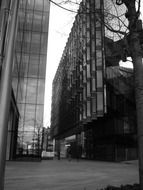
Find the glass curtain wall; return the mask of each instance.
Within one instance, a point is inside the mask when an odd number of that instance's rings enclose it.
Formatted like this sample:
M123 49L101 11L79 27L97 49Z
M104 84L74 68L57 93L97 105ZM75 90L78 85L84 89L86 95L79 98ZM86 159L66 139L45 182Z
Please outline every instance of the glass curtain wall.
M102 117L106 111L106 105L104 89L105 85L103 80L105 67L104 52L104 27L100 21L99 23L98 17L102 18L103 5L103 1L87 0L81 2L79 10L72 28L68 39L58 68L53 82L53 96L51 118L51 125L53 136L57 136L64 133L66 134L71 129L69 136L80 131L82 125L96 119L98 117Z
M17 154L33 154L37 155L39 153L42 133L43 120L44 100L45 78L46 65L47 45L48 32L49 12L49 0L20 0L18 29L16 46L15 63L13 71L13 87L19 110L20 114L20 118L18 132L18 137Z

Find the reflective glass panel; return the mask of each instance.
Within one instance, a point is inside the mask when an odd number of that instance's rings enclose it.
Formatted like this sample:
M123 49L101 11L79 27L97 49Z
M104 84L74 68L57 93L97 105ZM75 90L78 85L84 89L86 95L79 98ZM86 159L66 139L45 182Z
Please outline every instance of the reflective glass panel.
M42 12L34 12L34 16L33 25L33 29L32 27L33 31L39 31L39 33L42 29Z
M90 64L87 64L87 68L86 66L87 70L87 78L90 78L91 77L90 70Z
M43 9L43 0L38 1L40 0L35 0L35 5L34 9L40 11L44 10Z
M29 104L24 105L26 106L25 109L25 121L23 122L26 122L30 123L34 121L35 121L35 105Z
M100 30L96 30L96 46L101 46L101 31Z
M25 104L19 103L18 104L18 108L20 112L21 119L22 123L21 128L22 128L24 124L23 123L25 116Z
M87 101L87 116L91 116L91 108L90 101Z
M95 91L96 89L96 82L95 78L92 77L92 91Z
M32 78L28 78L27 91L26 99L26 103L35 103L36 102L37 90L37 80L36 80Z
M47 35L43 34L41 36L41 54L47 54Z
M43 110L44 106L42 105L37 105L36 108L36 119L37 121L42 123L43 121Z
M92 112L95 113L96 113L96 98L92 98Z
M87 46L87 61L91 60L90 59L90 48L91 47Z
M101 1L97 0L95 2L95 9L100 9L100 2Z
M39 56L33 55L35 56L31 55L30 57L29 68L28 72L28 76L35 78L37 78L39 66Z
M83 104L83 118L86 119L86 104Z
M96 50L96 60L97 66L101 66L102 64L102 51L100 50Z
M103 86L103 77L102 72L104 71L100 70L97 70L96 75L97 73L97 88L99 88Z
M97 92L97 111L103 111L103 92Z
M92 61L91 59L92 65L92 71L95 71L95 57L92 57Z
M44 0L44 11L49 11L49 0Z
M34 7L34 1L36 0L27 0L27 7L25 8L30 9L32 10ZM25 2L26 2L26 1L25 0Z
M23 80L22 78L18 84L18 100L17 98L18 102L24 103L22 102L25 102L26 94L27 89L26 88L27 82L27 78L23 78Z
M24 27L26 30L31 30L32 28L33 16L33 12L29 11L27 11L27 16L25 20Z
M28 75L29 59L29 55L25 54L23 54L21 58L21 62L20 71L20 77L24 77Z
M84 85L83 92L83 100L86 100L86 89Z
M38 85L37 98L37 104L43 104L44 97L45 87L45 81L40 79L38 81ZM48 97L47 96L47 98L48 98ZM50 98L50 97L49 96L49 98Z
M90 87L90 82L88 80L87 85L87 97L90 97L90 90L91 92Z

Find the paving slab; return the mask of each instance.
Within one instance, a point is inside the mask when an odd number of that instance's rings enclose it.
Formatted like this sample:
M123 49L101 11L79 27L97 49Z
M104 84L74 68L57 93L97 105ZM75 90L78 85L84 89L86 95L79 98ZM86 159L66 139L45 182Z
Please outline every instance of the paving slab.
M138 166L138 161L124 162L117 163L109 162L90 161L82 160L78 161L74 160L70 161L66 160L47 160L40 162L12 162L8 161L6 164L5 181L5 190L96 190L107 186L108 185L118 186L122 185L129 184L139 183Z

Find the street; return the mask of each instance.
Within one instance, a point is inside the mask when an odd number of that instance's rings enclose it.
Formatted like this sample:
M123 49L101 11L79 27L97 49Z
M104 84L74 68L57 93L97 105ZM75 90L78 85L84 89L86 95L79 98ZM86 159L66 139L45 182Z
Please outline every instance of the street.
M105 187L108 185L119 186L123 184L131 184L138 183L139 179L138 172L138 162L136 161L115 163L109 162L92 161L80 160L81 161L73 160L70 161L66 160L47 160L40 162L24 162L20 161L18 162L14 162L8 161L6 165L5 180L5 190L94 190Z

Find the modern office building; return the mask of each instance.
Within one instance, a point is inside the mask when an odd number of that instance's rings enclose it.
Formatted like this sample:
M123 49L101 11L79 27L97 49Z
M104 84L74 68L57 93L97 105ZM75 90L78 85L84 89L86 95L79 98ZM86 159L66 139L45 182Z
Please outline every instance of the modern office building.
M135 103L134 99L133 82L133 73L132 69L126 69L119 66L119 62L121 59L121 55L119 49L118 49L120 42L116 42L106 37L104 28L103 15L104 5L102 1L89 0L91 1L83 1L81 4L63 53L62 57L53 82L52 108L51 115L51 129L53 138L57 140L57 150L59 147L59 142L65 140L66 143L71 146L73 157L75 157L78 150L82 148L81 156L88 159L111 160L122 160L133 159L137 157L136 128Z
M10 119L8 132L7 147L7 159L12 159L17 156L21 156L24 154L28 154L29 151L33 155L38 155L37 148L38 150L41 142L43 123L44 99L45 79L46 63L47 47L48 31L49 17L49 13L50 5L49 0L19 0L18 18L15 35L15 44L13 60L12 79L12 91ZM13 11L14 0L7 0L10 10ZM11 14L6 14L9 21ZM1 15L3 14L3 10L1 8ZM7 35L10 35L10 31L9 31ZM6 22L7 26L10 24Z
M19 19L17 37L16 44L15 61L15 65L13 75L13 86L18 107L20 115L18 131L18 146L24 149L28 147L28 149L32 149L32 154L36 154L35 150L39 139L41 144L42 131L43 123L44 99L45 79L47 51L48 28L49 20L49 0L35 0L29 1L21 0L19 7Z

